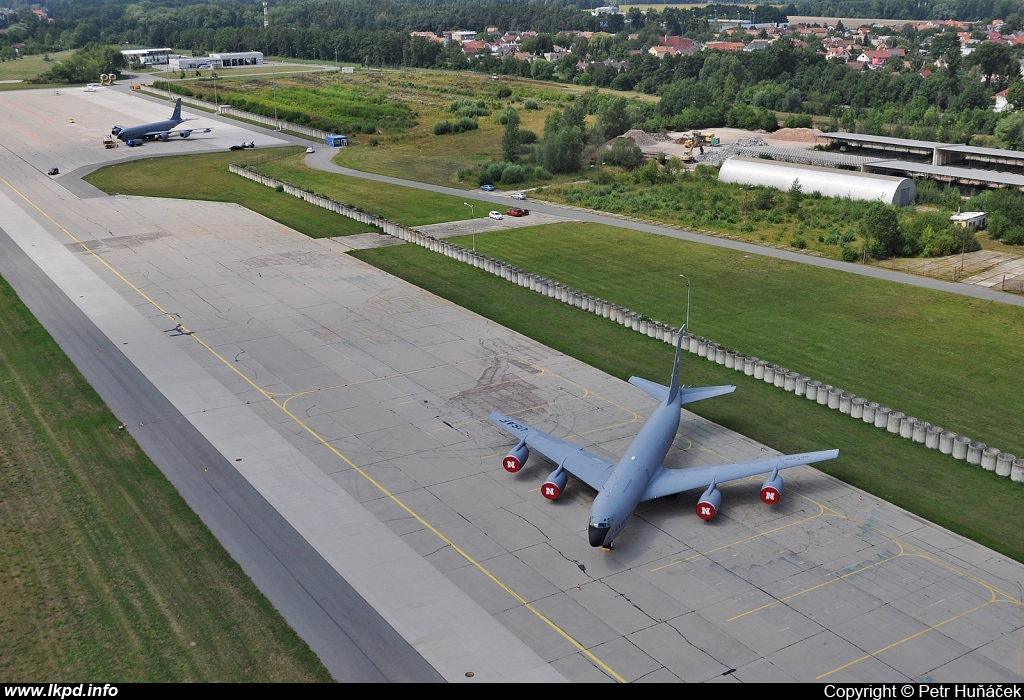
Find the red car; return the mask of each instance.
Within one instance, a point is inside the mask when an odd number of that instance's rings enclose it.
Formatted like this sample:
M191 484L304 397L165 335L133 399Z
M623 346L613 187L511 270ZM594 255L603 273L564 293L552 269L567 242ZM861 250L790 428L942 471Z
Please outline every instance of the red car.
M519 217L525 216L529 214L529 210L517 207L515 207L508 210L507 213L508 216Z

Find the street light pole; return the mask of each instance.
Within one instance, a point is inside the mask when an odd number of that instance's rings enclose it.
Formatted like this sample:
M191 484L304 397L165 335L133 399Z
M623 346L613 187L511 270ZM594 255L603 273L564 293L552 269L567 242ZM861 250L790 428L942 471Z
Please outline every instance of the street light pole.
M277 103L276 90L276 80L273 84L274 103L275 123L275 130L279 131L280 127L278 115Z
M682 329L680 329L680 333L684 330L688 330L689 326L690 297L690 282L688 277L684 274L678 275L685 280L687 293L687 303L686 320L684 325Z
M474 205L464 201L464 205L471 208L471 215L475 220L475 209ZM475 228L472 233L472 249L475 253Z

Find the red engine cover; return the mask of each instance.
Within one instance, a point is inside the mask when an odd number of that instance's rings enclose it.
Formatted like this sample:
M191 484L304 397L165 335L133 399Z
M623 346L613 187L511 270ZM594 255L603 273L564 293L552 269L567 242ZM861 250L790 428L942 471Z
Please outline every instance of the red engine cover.
M522 467L522 462L515 456L510 454L505 457L503 461L503 466L505 470L511 473L517 473Z
M697 504L696 513L702 519L708 521L714 518L717 513L717 510L714 504L706 501L702 501Z
M543 483L541 491L544 497L550 500L556 500L560 497L561 489L558 484L550 481Z
M764 486L760 492L760 498L765 504L772 505L779 503L782 494L775 488L771 486Z

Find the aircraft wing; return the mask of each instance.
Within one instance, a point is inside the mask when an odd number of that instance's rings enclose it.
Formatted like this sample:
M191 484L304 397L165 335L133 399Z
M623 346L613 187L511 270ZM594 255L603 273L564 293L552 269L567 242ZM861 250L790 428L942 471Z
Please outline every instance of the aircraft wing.
M208 133L212 131L212 128L174 128L176 129L162 130L156 130L145 132L144 134L132 136L135 138L144 138L157 137L165 133L171 136L180 135L184 133Z
M615 464L589 452L579 445L555 437L543 431L513 419L499 412L494 412L488 417L491 422L519 439L524 440L529 447L536 450L553 462L561 466L567 471L599 492L614 468Z
M648 500L666 496L689 490L708 487L712 482L720 484L728 481L750 477L759 474L771 472L777 468L781 470L836 458L840 450L826 450L816 452L795 454L786 456L770 457L724 465L677 469L662 469L652 478L640 500Z

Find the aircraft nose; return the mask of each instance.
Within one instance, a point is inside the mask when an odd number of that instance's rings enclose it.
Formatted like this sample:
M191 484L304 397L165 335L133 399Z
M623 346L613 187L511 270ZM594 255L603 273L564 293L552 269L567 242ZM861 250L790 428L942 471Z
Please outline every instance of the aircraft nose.
M604 545L606 536L610 529L610 526L600 527L591 524L588 528L589 542L592 547L600 547Z

